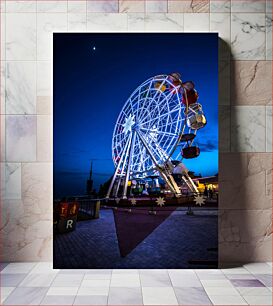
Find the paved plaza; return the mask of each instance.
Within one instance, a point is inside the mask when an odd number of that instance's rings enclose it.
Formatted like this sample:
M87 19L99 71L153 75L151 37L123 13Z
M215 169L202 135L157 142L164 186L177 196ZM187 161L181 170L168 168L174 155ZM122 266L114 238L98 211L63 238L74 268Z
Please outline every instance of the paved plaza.
M139 269L152 268L208 268L216 267L218 238L218 218L216 209L206 209L200 208L195 210L193 216L186 215L186 209L178 208L174 208L165 219L150 233L131 250L129 254L124 257L121 256L120 249L127 243L126 239L134 240L139 230L136 223L136 229L134 235L134 229L128 227L128 236L125 229L125 234L118 240L113 209L102 209L100 213L100 218L92 220L82 221L78 222L76 230L69 233L57 235L54 241L54 268L68 268L89 269L98 268L102 269L117 268L135 268ZM128 218L134 217L134 223L138 217L142 227L149 226L160 217L160 212L155 216L132 209L132 212L128 213ZM125 214L122 210L120 214ZM119 213L115 211L115 215Z

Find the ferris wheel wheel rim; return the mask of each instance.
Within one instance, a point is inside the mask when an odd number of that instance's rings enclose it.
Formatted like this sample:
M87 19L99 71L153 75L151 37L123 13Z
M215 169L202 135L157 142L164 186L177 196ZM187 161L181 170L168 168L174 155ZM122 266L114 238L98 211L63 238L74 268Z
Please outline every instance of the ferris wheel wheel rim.
M168 75L161 74L163 75L158 75L150 78L146 80L140 85L136 88L126 101L123 106L121 110L117 119L113 133L112 140L112 157L115 167L117 164L115 153L115 149L117 152L117 139L115 139L118 134L117 133L117 129L121 119L124 115L128 114L128 109L130 109L129 103L130 105L133 96L133 101L141 94L141 88L143 88L143 86L147 86L148 84L152 84L153 81L165 81L171 84L171 82L168 82ZM182 122L181 114L181 111L183 108L181 103L178 98L178 103L176 104L180 107L178 107L177 112L180 112L180 118L176 120ZM173 151L175 150L177 146L177 142L174 142L169 150ZM178 93L178 88L179 86L175 87L174 87L176 96ZM180 128L185 129L185 125L186 123L184 119L184 123L183 125L181 124ZM127 135L126 134L120 142L126 141L127 137ZM134 111L132 107L131 106L132 113L134 116L137 110ZM172 154L171 153L165 161L169 160ZM179 135L179 132L175 138L178 139ZM173 141L174 137L171 139L171 143ZM168 102L171 99L167 99ZM134 95L135 95L137 96L135 98ZM146 170L149 171L149 169ZM168 115L167 113L166 116Z

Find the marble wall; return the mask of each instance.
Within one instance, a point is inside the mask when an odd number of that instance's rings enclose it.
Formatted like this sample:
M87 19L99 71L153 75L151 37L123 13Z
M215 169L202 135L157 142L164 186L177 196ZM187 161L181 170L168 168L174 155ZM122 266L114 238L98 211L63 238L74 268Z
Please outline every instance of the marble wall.
M206 32L219 32L220 40L219 55L219 97L220 155L220 184L219 253L221 262L271 261L272 242L272 0L267 0L127 0L23 1L1 0L1 179L1 235L0 244L2 261L44 261L52 258L52 126L52 105L51 66L52 32L81 31L95 31Z

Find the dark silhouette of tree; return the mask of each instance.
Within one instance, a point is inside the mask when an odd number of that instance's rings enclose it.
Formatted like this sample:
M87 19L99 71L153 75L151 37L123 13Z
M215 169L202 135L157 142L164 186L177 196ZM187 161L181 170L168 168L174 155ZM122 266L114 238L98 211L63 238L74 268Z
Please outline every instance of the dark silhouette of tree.
M112 175L107 181L100 185L98 195L100 198L105 197L109 188L112 178Z

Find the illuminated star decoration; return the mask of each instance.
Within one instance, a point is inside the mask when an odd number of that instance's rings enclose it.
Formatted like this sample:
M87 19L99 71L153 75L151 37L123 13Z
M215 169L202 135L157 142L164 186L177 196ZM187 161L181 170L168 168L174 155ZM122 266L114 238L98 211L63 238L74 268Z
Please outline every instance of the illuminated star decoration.
M122 126L124 127L123 131L126 135L130 130L130 132L132 131L132 127L135 123L134 118L134 116L131 116L131 113L128 118L125 119L125 123Z
M205 204L205 198L201 195L198 194L194 196L194 198L195 204L201 206Z
M154 125L152 129L150 131L150 136L155 140L157 140L158 129L157 129L155 125Z
M163 206L165 205L165 201L164 198L160 197L158 198L157 198L156 202L158 206L162 207Z
M137 199L133 198L131 200L131 205L134 205L132 206L136 205L136 200Z

